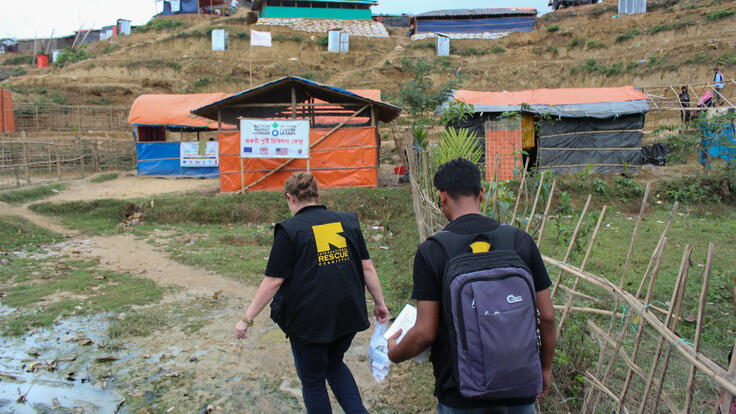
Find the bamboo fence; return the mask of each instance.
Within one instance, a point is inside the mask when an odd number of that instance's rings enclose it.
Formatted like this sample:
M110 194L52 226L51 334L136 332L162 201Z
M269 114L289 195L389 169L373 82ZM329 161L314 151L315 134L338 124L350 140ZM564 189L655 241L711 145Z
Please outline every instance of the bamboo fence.
M707 261L703 269L696 275L690 265L693 247L689 244L682 249L682 257L674 286L657 280L665 253L668 232L680 206L675 203L643 274L634 276L630 264L633 249L641 248L638 238L640 224L646 214L650 189L648 185L643 198L637 220L630 239L626 256L621 257L621 275L609 276L618 279L615 283L604 277L585 270L606 215L606 205L598 214L595 226L579 265L573 264L571 253L581 235L580 228L587 215L591 202L590 195L576 219L577 225L572 233L563 259L542 256L553 281L552 292L557 320L558 344L566 334L565 323L574 314L583 315L587 323L586 339L599 347L597 363L583 374L585 387L581 395L565 395L566 400L579 400L582 413L651 413L668 412L672 413L715 412L720 404L722 413L730 412L729 402L736 393L736 357L726 369L715 361L725 359L711 345L708 350L711 356L705 355L703 344L704 319L715 248L713 242L708 246ZM447 222L437 206L431 181L432 168L431 151L412 149L408 145L407 155L414 209L421 242L442 228ZM545 176L532 177L524 173L520 180L511 222L518 226L517 218L522 216L532 236L538 234L537 243L543 243L541 233L548 218L554 190L553 184L543 214L536 214L539 195ZM693 336L681 337L677 329L685 309L698 309ZM697 278L700 294L697 301L684 293L688 278ZM520 208L522 193L529 202L534 191L532 211L528 218ZM410 131L393 130L397 142L414 142ZM663 298L662 292L670 289L672 294ZM637 291L630 292L628 286Z
M28 103L15 103L13 109L16 131L49 131L100 132L123 131L131 130L128 121L129 107L107 106L82 106Z
M2 138L0 142L0 189L15 187L37 183L57 181L65 179L85 177L98 172L116 170L127 170L135 168L135 147L132 140L127 140L78 138L73 141L63 141L51 139L18 139Z

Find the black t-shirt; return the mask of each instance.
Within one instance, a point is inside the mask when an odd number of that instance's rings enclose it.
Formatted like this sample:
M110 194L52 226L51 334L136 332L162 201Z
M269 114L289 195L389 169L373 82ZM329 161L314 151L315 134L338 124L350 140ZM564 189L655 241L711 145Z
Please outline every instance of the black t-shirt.
M490 401L464 398L450 379L452 375L450 363L448 359L449 351L447 340L448 334L442 318L440 318L438 335L432 346L430 358L432 362L436 379L435 394L442 404L455 408L479 408L497 405L521 405L534 403L535 398L500 400ZM415 256L413 277L414 285L411 299L426 301L442 301L442 277L447 259L444 251L438 242L430 239L420 245ZM528 265L534 280L535 289L537 292L551 287L551 281L538 249L531 236L518 228L515 240L515 250L522 260ZM479 214L468 214L458 218L446 226L444 230L460 234L473 234L492 231L501 226L499 222Z
M370 326L367 315L365 284L362 261L369 258L357 214L331 211L322 206L309 206L302 209L293 217L283 221L276 226L273 245L266 271L267 276L285 279L271 303L271 317L288 336L308 343L327 344L344 335L364 330Z
M293 270L295 249L293 243L288 234L283 228L279 226L275 229L274 240L265 272L266 276L288 279L292 276ZM357 242L357 246L361 260L369 260L370 258L363 235L360 232ZM325 209L325 206L307 206L298 211L296 215L303 214L311 209Z

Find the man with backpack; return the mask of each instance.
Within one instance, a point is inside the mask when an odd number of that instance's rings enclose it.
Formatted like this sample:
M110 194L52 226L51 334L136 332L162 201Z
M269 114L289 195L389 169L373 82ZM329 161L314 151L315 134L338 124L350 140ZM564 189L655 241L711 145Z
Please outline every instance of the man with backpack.
M440 166L434 176L434 184L438 191L441 210L450 222L444 230L434 235L420 245L415 256L412 299L417 300L417 318L415 324L397 344L400 331L388 340L389 358L396 364L417 355L431 346L431 359L436 380L435 389L439 414L534 414L535 398L545 396L550 386L553 355L556 342L554 310L549 290L551 283L537 246L528 234L512 226L504 225L481 214L480 206L484 196L478 168L468 160L456 159Z

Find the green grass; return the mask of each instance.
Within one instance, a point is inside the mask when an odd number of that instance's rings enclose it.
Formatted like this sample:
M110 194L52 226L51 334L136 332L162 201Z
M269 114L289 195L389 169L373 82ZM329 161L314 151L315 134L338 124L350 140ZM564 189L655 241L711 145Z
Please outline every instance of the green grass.
M18 190L7 191L0 193L0 202L16 205L19 205L34 201L40 200L53 195L60 191L64 190L67 187L63 184L51 184L53 185L48 185Z
M0 215L0 251L6 252L20 250L28 246L36 246L58 242L62 240L62 236L58 234L39 227L27 220L18 216Z
M107 334L110 339L114 340L132 336L143 337L151 335L155 331L167 328L176 322L168 314L157 309L152 310L132 311L113 318L108 326L108 330Z
M556 32L560 30L560 26L556 24L554 24L547 27L547 31L550 33Z
M30 329L49 326L57 317L91 314L108 311L119 311L127 309L134 305L143 305L160 300L163 292L154 282L147 279L140 279L128 274L97 269L97 262L78 260L39 260L14 258L0 270L0 288L7 292L2 304L16 309L12 312L0 317L0 323L3 335L19 335ZM59 294L55 300L49 300L50 295Z
M117 179L119 175L118 173L105 173L107 174L102 174L92 178L89 181L93 183L100 183Z
M615 42L617 43L621 43L631 39L639 35L640 34L640 30L638 28L634 28L629 30L624 33L619 35L615 38Z
M713 22L722 19L730 17L736 14L736 9L722 9L724 10L719 10L712 12L707 13L706 18L708 22Z
M28 206L30 210L37 213L58 217L64 225L78 229L91 234L110 234L118 231L118 225L132 212L137 210L136 204L128 201L106 199L90 201L79 201L56 204L48 203L38 203Z

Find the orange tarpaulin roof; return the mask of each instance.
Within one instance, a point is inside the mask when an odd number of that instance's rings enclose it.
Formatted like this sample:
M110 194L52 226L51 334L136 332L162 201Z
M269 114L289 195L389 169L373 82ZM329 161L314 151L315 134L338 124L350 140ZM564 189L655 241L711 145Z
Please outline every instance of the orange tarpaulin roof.
M623 87L599 88L579 88L545 89L528 90L513 92L502 92L457 90L454 95L455 100L475 105L519 105L523 104L534 105L565 105L610 102L622 102L649 99L646 95L631 86Z
M132 125L181 127L217 129L217 122L192 114L190 111L223 99L231 95L226 93L206 93L204 94L149 94L139 96L132 105L129 116L128 123Z

